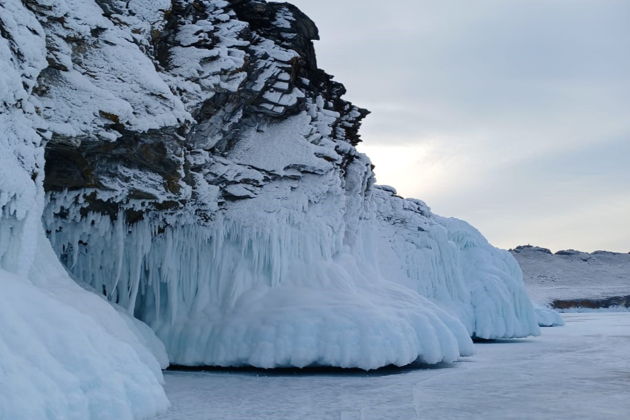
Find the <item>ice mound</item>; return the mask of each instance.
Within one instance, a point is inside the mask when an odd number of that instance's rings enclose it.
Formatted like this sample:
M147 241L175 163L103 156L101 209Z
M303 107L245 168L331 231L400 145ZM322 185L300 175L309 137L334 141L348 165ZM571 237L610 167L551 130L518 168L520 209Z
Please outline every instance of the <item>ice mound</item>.
M176 363L185 365L250 366L265 368L319 366L334 366L348 368L374 369L388 365L404 366L417 361L428 363L449 362L457 360L459 356L472 354L472 346L465 330L458 321L426 300L400 287L383 285L379 290L325 290L303 287L263 288L249 290L240 297L230 311L220 316L190 318L174 326L164 326L158 329Z
M539 326L544 327L555 327L564 325L564 321L560 313L548 307L539 304L535 304L534 307L537 321Z
M0 204L0 282L2 286L0 299L0 418L20 420L61 419L136 419L155 414L169 405L162 387L161 367L168 364L164 347L147 327L138 325L126 315L122 316L104 299L81 288L71 280L52 250L38 218L32 218L32 214L41 213L43 191L39 193L30 179L19 184L25 187L22 194L4 195L5 201ZM20 172L16 171L9 176L20 181ZM3 192L10 191L5 182Z
M62 302L24 279L0 269L0 281L3 288L0 307L0 418L20 420L59 419L77 420L94 419L139 419L155 414L167 407L168 403L160 384L161 374L158 363L108 331L91 317Z
M438 217L438 222L447 228L450 241L455 244L460 253L462 273L471 294L471 304L473 308L472 325L472 334L477 337L486 339L513 338L539 334L532 304L525 290L520 267L508 251L495 248L474 228L467 223L458 219Z

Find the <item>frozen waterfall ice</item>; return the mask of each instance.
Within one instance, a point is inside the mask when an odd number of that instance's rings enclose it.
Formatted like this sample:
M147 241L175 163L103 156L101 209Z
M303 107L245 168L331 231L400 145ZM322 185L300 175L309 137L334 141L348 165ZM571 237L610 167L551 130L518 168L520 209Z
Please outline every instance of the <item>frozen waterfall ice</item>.
M166 220L148 217L129 225L121 213L116 218L96 213L81 215L83 195L55 193L47 208L45 222L54 248L74 275L151 326L165 344L172 364L271 367L323 365L372 369L392 364L451 362L472 352L471 336L486 338L520 337L539 333L533 308L523 288L520 270L510 254L492 247L476 230L460 220L437 217L421 201L401 199L391 189L374 186L368 160L360 155L347 168L344 180L334 172L307 175L268 184L253 198L231 202L228 212L218 213L215 220L204 226L183 213ZM285 167L286 155L272 149L247 152L247 159L257 159L256 166L269 169ZM287 142L298 134L290 123L269 128L275 142ZM315 167L319 164L317 156L304 152L301 164Z

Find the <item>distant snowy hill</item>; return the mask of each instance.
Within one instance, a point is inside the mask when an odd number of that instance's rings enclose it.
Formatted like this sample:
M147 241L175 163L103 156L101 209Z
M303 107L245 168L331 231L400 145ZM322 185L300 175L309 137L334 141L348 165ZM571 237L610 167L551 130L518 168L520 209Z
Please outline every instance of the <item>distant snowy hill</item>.
M528 245L517 247L511 251L523 270L524 280L530 295L534 301L551 305L560 309L564 309L577 306L588 307L625 306L630 307L630 254L599 251L588 253L572 250L559 251L554 254L547 249Z
M4 287L0 300L0 419L125 419L146 417L167 406L160 369L169 362L184 365L254 366L265 367L323 365L372 369L391 364L451 362L472 352L472 338L510 338L539 334L536 313L525 291L518 265L509 252L493 248L479 232L463 221L436 216L423 201L400 198L392 187L377 186L370 159L356 150L361 122L368 112L342 99L346 89L318 67L312 41L318 37L316 25L293 5L255 0L7 0L0 2L0 277Z

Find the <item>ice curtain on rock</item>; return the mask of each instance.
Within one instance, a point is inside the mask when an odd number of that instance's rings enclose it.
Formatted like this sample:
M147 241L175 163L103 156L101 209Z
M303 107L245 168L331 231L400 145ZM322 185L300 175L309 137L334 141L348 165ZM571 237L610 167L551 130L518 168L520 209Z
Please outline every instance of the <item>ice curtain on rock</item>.
M524 290L520 269L510 254L493 247L467 223L434 215L422 201L398 197L394 188L376 185L370 159L356 150L359 126L368 112L342 99L346 89L317 67L312 41L318 37L315 24L292 5L259 1L6 1L0 4L0 130L0 207L0 266L6 293L1 294L0 370L14 374L17 366L28 374L0 383L2 415L15 418L29 409L29 418L142 418L166 407L159 367L167 364L163 343L171 363L189 365L279 367L330 366L374 369L392 364L451 362L472 353L472 338L508 338L539 334L534 309ZM26 389L42 404L26 407L17 396ZM22 334L9 333L21 324Z

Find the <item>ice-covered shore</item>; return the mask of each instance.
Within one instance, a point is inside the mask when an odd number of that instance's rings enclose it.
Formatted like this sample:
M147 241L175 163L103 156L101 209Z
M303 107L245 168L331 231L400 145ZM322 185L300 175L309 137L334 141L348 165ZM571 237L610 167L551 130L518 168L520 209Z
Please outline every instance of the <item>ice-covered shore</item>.
M173 403L172 407L156 419L163 420L206 420L210 411L224 420L273 420L280 418L287 420L307 419L312 420L354 419L369 420L409 420L426 419L481 420L530 419L561 420L604 418L624 418L630 409L626 377L628 371L627 342L630 337L630 313L599 313L595 314L565 314L567 325L562 328L546 329L541 337L509 341L476 343L476 355L452 366L442 366L434 369L416 368L372 372L324 371L290 371L286 372L232 371L166 372L166 390Z
M358 129L367 112L342 99L344 88L316 66L312 40L318 37L315 25L292 5L259 1L146 1L6 0L0 4L0 270L4 291L0 296L0 418L142 418L166 407L160 368L170 361L178 364L265 367L323 365L372 369L392 364L451 362L472 352L472 338L510 338L539 334L533 307L525 292L519 267L508 253L492 247L478 231L462 221L435 216L422 201L400 198L392 187L377 186L370 160L353 147L360 141Z

